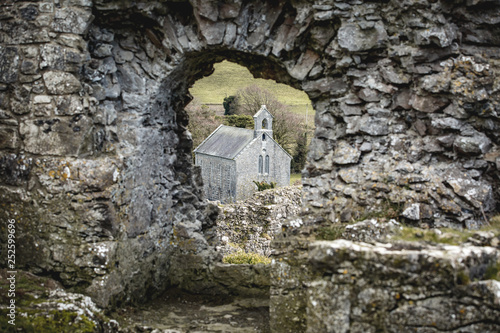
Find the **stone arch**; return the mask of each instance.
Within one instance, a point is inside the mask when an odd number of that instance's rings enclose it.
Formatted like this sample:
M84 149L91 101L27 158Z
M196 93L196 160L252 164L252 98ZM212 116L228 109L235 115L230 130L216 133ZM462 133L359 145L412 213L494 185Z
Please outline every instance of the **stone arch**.
M103 306L121 299L144 299L146 292L163 290L168 284L196 290L217 288L207 273L216 255L211 249L209 234L215 214L202 200L199 171L191 166L191 140L186 128L188 117L183 108L190 100L188 88L197 79L212 72L212 63L226 59L245 65L257 77L270 78L306 91L316 109L316 129L304 175L304 211L310 218L305 221L313 228L337 219L349 221L373 212L389 201L402 205L400 214L411 222L473 227L482 223L482 209L487 215L498 211L499 140L497 62L491 61L497 54L476 41L480 38L466 29L467 23L487 28L493 24L483 0L452 6L445 1L429 2L371 1L361 4L363 15L353 15L359 6L313 4L309 2L250 1L211 2L194 0L174 2L124 1L66 2L58 7L41 5L43 28L24 18L16 3L12 8L21 25L7 25L0 54L2 66L10 69L0 74L1 106L5 110L1 151L2 198L13 211L23 212L24 245L19 248L20 263L35 272L51 272L66 285L83 287ZM435 22L425 19L426 29L407 29L415 12L422 16L426 9L441 15ZM50 237L66 229L65 241ZM203 283L193 281L194 276L204 276ZM378 13L383 11L393 13L383 19ZM466 38L463 45L458 44L460 34ZM475 56L477 49L484 53L483 57ZM457 13L466 23L455 20ZM4 209L2 219L10 214Z
M267 119L263 119L262 122L262 124L261 128L264 129L268 129L268 123Z

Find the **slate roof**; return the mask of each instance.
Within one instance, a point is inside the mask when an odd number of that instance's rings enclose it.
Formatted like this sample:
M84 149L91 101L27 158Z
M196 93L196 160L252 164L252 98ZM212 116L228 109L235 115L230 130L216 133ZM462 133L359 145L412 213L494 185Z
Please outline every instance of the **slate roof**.
M195 153L199 153L231 159L232 159L249 143L254 139L254 130L221 125L194 150Z

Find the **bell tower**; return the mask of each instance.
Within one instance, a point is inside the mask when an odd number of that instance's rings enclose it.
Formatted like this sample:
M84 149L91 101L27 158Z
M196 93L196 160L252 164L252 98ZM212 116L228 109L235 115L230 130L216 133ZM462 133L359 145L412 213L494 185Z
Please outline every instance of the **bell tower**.
M274 116L267 110L266 105L262 105L259 111L253 116L254 120L254 138L261 136L264 142L268 137L273 138L273 134L272 125Z

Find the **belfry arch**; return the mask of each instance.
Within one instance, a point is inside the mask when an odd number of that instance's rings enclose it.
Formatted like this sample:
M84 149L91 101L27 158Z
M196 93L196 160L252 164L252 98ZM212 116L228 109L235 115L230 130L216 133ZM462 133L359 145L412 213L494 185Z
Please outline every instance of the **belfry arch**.
M495 25L489 18L487 1L469 1L452 6L449 1L382 1L322 3L270 1L192 1L97 1L65 2L59 6L43 6L17 29L28 32L17 37L6 33L0 54L6 71L0 75L4 123L1 153L2 198L9 209L2 210L2 219L19 213L22 244L19 248L19 266L41 274L50 274L68 286L81 287L101 305L144 298L173 285L194 291L215 291L218 286L210 279L210 266L218 258L210 242L215 213L202 199L199 174L191 165L192 142L186 127L189 120L183 107L190 101L189 88L196 80L211 73L213 63L226 59L246 66L254 76L273 79L305 91L314 105L316 128L304 174L304 228L313 228L336 221L351 222L394 203L400 207L399 216L412 224L474 228L499 209L499 96L497 55L468 32L467 23L487 28ZM414 15L425 16L428 11L439 12L440 21L426 20L426 27L412 26ZM13 13L27 16L18 3L12 5ZM51 24L37 26L37 15Z

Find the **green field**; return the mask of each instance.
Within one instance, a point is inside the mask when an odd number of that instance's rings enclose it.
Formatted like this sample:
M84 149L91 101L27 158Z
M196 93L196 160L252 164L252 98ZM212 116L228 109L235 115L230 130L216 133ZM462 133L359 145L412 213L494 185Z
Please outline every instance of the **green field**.
M295 185L295 183L301 181L302 178L300 173L292 173L290 176L290 185Z
M272 93L282 103L289 106L291 111L300 114L306 114L306 110L313 119L312 108L308 96L302 91L293 88L287 85L278 83L272 80L258 79L254 78L247 68L231 62L223 61L223 62L214 64L215 70L213 74L197 81L190 90L190 93L203 104L222 104L225 97L235 95L237 91L251 85L255 85Z

